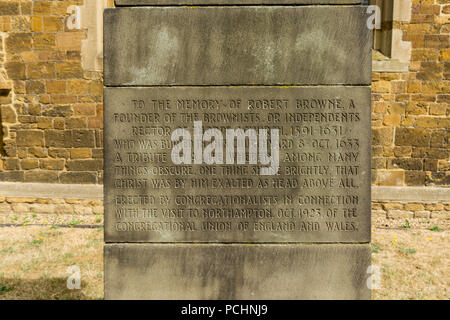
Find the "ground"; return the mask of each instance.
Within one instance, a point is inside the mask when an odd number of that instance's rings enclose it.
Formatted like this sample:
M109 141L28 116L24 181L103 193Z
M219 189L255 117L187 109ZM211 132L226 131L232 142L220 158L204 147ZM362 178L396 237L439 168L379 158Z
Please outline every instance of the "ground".
M103 299L103 230L99 216L90 219L71 217L49 221L45 217L37 215L28 215L6 219L11 223L13 222L21 226L5 227L0 228L0 299ZM450 299L450 232L448 220L401 221L376 218L373 222L372 239L372 253L373 265L378 266L381 272L379 287L373 291L373 299ZM79 290L68 290L67 285L68 276L74 275L74 270L67 270L72 265L79 266L81 274L81 285ZM71 224L75 227L68 228L56 227L51 224L59 221ZM84 229L76 227L86 223L97 224L98 228ZM32 226L36 222L46 224L45 226Z

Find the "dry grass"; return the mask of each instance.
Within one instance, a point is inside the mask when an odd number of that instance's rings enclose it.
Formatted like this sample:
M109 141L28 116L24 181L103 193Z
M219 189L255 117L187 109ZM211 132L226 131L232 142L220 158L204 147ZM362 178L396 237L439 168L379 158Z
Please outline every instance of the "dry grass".
M91 229L59 228L25 226L27 227L9 227L0 229L0 299L103 299L103 229ZM382 272L380 289L374 290L373 299L449 299L450 275L450 250L449 231L430 231L423 227L412 227L408 229L385 229L375 228L372 235L373 264L380 266ZM67 268L73 264L81 268L81 290L68 290L66 284L68 275Z
M103 229L86 229L38 227L30 226L26 227L0 228L0 299L103 299ZM67 290L66 282L69 275L67 268L72 265L80 266L81 273L81 290Z

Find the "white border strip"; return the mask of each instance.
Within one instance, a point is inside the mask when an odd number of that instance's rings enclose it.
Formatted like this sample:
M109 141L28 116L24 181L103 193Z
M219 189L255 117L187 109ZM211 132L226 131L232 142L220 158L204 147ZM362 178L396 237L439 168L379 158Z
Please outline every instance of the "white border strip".
M7 197L21 197L44 198L58 198L103 200L103 185L81 184L56 184L32 183L0 182L0 196ZM450 187L392 187L372 186L372 201L412 202L450 202Z

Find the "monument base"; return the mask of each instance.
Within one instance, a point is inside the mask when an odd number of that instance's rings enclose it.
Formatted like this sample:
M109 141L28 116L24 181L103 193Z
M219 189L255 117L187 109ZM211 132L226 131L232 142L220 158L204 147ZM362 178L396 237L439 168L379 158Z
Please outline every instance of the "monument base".
M313 299L371 299L371 292L367 285L367 280L371 275L366 271L371 263L371 252L369 244L196 244L192 243L180 244L156 244L105 244L105 299L144 299L195 300L199 299L240 300L264 299L268 300Z

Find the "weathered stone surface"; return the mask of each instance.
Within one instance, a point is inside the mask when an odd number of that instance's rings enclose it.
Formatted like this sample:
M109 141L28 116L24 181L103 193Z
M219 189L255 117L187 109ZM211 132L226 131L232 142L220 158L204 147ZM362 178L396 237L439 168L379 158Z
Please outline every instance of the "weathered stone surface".
M321 4L358 4L362 2L362 0L115 0L116 6L142 6L165 5L240 5L238 4L247 5L267 4L276 5L301 4L312 4L316 5Z
M372 32L365 26L368 16L364 6L320 6L270 7L134 7L124 7L104 10L105 86L163 85L208 85L277 84L284 85L307 84L369 84L371 80L371 43Z
M368 276L367 269L371 263L371 251L369 245L286 245L186 244L105 244L105 299L167 299L174 300L217 299L229 300L242 299L370 299L371 293L367 286Z
M110 242L192 242L370 242L370 87L325 87L169 87L135 88L105 88L105 181L105 241ZM225 138L225 129L231 128L278 129L280 145L279 166L275 175L260 175L261 163L251 165L247 160L242 164L229 163L208 165L204 163L175 165L171 156L172 148L171 133L178 128L187 128L192 136L194 120L202 121L203 128L219 128ZM68 170L81 170L94 160L68 160ZM92 170L101 169L96 165Z

